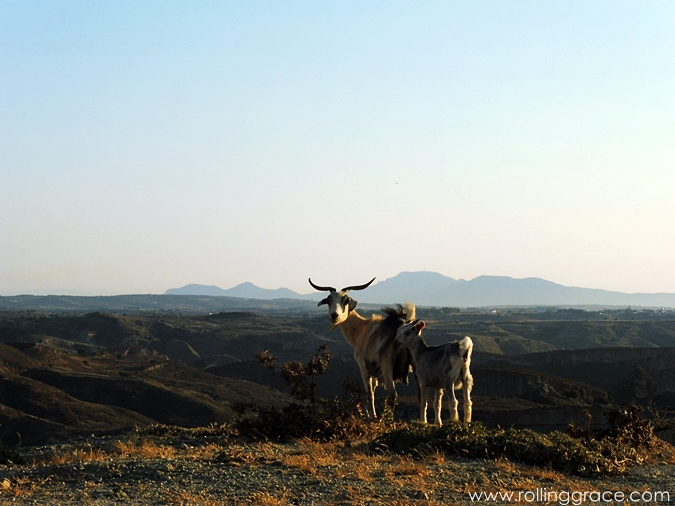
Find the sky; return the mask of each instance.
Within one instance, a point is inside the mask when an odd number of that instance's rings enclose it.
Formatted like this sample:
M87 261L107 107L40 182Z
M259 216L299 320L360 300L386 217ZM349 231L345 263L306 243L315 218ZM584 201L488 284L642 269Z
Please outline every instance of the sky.
M334 1L103 2L0 0L0 295L33 294L107 295L161 292L193 283L229 288L247 280L263 288L286 287L301 293L311 293L307 277L321 285L343 286L390 278L403 271L434 271L459 280L486 275L542 278L565 285L631 292L675 292L675 1Z

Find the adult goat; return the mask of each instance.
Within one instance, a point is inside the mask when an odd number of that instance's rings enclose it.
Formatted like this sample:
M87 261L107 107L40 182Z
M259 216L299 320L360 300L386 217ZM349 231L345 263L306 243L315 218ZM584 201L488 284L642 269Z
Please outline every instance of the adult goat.
M427 423L427 398L430 390L435 390L434 406L435 416L435 424L442 426L441 415L443 391L448 390L450 394L449 403L452 420L458 420L458 404L454 390L461 388L463 392L463 412L465 425L471 422L472 410L471 392L473 383L470 367L473 344L471 338L467 336L460 341L447 343L437 346L429 346L425 341L421 333L425 325L424 321L416 320L403 325L398 329L395 341L408 348L412 353L417 367L416 371L421 390L420 405L420 418L422 422Z
M346 287L339 291L332 287L313 284L310 277L309 284L318 291L328 291L329 295L316 305L327 305L332 328L340 327L345 338L354 349L354 357L359 367L367 396L366 413L369 418L376 418L374 391L380 381L387 392L389 404L394 407L397 397L395 383L399 381L408 384L408 374L415 371L411 352L404 346L397 345L394 341L398 328L405 323L415 320L415 306L406 302L406 310L400 305L395 308L384 308L385 317L374 314L369 318L364 318L355 311L358 302L348 295L349 291L362 290L371 285L375 278L365 284ZM417 387L418 397L420 393L418 383Z

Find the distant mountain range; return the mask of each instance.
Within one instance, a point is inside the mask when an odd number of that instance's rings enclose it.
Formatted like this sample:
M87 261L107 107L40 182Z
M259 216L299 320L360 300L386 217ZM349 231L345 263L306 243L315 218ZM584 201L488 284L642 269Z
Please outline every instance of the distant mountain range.
M480 276L471 280L454 279L435 272L404 272L375 284L353 296L360 302L367 303L388 304L409 301L421 306L468 307L505 306L591 306L595 305L610 306L675 307L675 293L626 293L597 289L569 287L538 278L517 279L503 276ZM260 288L247 282L228 289L211 286L191 284L181 288L167 290L166 295L203 295L236 297L254 299L270 299L285 298L305 300L319 300L322 296L320 292L301 294L285 288L273 290ZM345 280L346 285L363 283L368 280ZM318 284L327 285L331 280L315 279Z
M310 297L301 295L289 289L284 288L272 289L267 289L261 288L249 282L244 282L232 288L227 289L223 289L213 285L190 284L180 288L170 289L165 292L165 295L194 295L223 296L254 299L276 299L280 298L303 299L310 299Z

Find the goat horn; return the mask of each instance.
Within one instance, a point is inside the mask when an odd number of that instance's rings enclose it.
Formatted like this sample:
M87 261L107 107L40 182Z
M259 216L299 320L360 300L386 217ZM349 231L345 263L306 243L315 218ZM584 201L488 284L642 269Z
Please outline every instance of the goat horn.
M335 288L331 287L324 287L316 285L311 281L311 278L308 278L309 284L314 288L319 291L326 291L335 292L336 290Z
M343 291L358 290L362 290L370 286L376 278L371 279L368 283L362 285L352 286L346 287L341 290Z

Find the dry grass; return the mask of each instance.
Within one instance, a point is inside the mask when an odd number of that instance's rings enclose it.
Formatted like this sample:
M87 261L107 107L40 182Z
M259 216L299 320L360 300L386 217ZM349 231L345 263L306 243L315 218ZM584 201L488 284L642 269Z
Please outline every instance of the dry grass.
M280 496L276 496L271 494L267 492L257 492L251 495L250 499L250 503L252 504L264 506L285 506L289 504L288 495L287 491L283 491Z
M232 465L255 465L261 462L260 456L257 452L245 447L237 446L233 446L223 450L214 457L218 462L226 462Z
M105 452L97 448L90 448L86 449L77 448L61 453L51 453L39 461L34 462L33 464L60 465L77 462L81 462L102 461L109 457Z
M272 443L266 442L258 442L253 446L254 450L258 455L260 460L266 462L279 462L279 455L278 446Z
M392 506L455 506L454 503L443 502L443 503L435 501L414 499L415 500L405 499L394 499L388 504Z
M427 498L435 491L437 484L437 480L429 477L431 471L418 462L401 460L390 463L388 468L384 470L384 476L397 490L407 488L413 489L417 496Z
M309 456L304 454L293 454L289 455L282 456L282 464L289 467L294 468L298 470L304 474L313 475L317 473L317 468L315 464Z
M542 482L553 482L559 485L572 486L574 480L560 472L554 470L551 466L543 467L533 467L512 462L504 457L501 457L488 463L488 479L495 485L505 489L521 490L530 490L538 486L542 486Z
M38 483L27 477L19 477L11 479L5 478L0 484L0 496L8 496L14 499L23 499L32 495L46 480Z
M514 463L507 458L502 456L500 456L492 462L492 466L496 471L500 471L508 473L512 473L515 474L521 471L519 467Z
M83 491L79 491L77 494L77 500L79 504L81 504L89 506L94 504L93 500L92 499L87 492Z
M223 452L223 447L216 444L211 444L196 446L185 446L179 449L165 445L159 445L151 441L145 440L139 443L132 441L116 441L109 452L99 448L75 448L60 452L54 451L42 457L33 460L33 465L61 465L79 462L99 462L113 458L133 458L152 459L157 458L168 459L183 458L187 460L211 460Z
M520 474L530 477L537 480L544 480L548 481L561 482L565 480L565 476L561 473L552 469L551 467L543 468L539 468L536 467L532 468L525 468L519 470Z
M122 442L124 441L117 441L113 446L114 450L123 458L134 457L149 459L158 458L171 459L175 457L176 453L176 449L170 446L158 445L151 441L145 440L138 444L137 444L132 441Z
M355 478L361 481L365 482L369 482L373 481L374 476L374 472L378 470L378 466L374 466L370 463L364 462L360 462L355 465L353 470Z
M299 441L299 451L307 455L315 462L317 466L322 467L334 466L339 464L341 460L338 454L338 445L333 442L323 443L314 441L307 439Z
M213 444L208 444L206 445L185 447L179 450L177 456L179 455L188 460L211 460L223 451L223 447L221 445Z
M168 503L180 506L218 506L222 505L222 501L210 495L204 493L194 494L187 491L183 491L176 494L171 494L168 498Z
M658 462L664 464L675 464L675 447L671 445L663 445L660 449L653 454L651 461L654 462Z
M331 442L320 442L304 439L298 442L298 451L284 456L280 459L284 465L296 468L306 474L316 474L320 471L331 472L337 477L354 476L358 479L365 481L371 481L372 462L370 465L363 462L372 459L367 455L349 448L345 450L343 443Z
M425 464L430 465L444 465L446 462L446 457L445 453L436 448L432 451L428 450L424 452L419 452L420 457Z
M408 456L397 456L391 470L394 475L401 476L420 476L424 477L430 475L431 471L426 466L419 462Z

